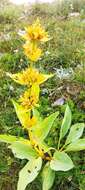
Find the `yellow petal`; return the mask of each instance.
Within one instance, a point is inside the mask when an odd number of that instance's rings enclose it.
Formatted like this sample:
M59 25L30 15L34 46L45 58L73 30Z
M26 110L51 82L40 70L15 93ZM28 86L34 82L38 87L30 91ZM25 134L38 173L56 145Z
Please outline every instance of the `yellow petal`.
M39 48L38 48L36 44L27 42L28 43L24 44L24 47L23 45L25 55L32 61L34 62L38 60L41 56L42 54L42 50Z
M45 42L49 40L49 35L48 34L42 26L39 19L37 19L33 24L25 28L26 33L25 34L24 36L23 34L23 38L28 41L34 41L32 40L36 41L34 40L38 41Z
M38 80L38 84L41 84L50 78L54 76L53 74L48 74L50 75L46 74L39 74Z
M24 92L24 94L19 98L19 102L21 102L21 104L25 110L30 110L34 107L35 107L39 99L39 93L40 89L39 91L39 85L35 84L33 84L31 88Z
M53 74L49 74L48 76L48 74L44 74L40 73L39 72L37 69L31 68L27 68L27 69L22 71L22 72L14 74L12 74L8 73L9 78L10 77L16 82L22 85L29 85L30 86L36 83L36 84L40 85L41 84L50 78L54 76Z

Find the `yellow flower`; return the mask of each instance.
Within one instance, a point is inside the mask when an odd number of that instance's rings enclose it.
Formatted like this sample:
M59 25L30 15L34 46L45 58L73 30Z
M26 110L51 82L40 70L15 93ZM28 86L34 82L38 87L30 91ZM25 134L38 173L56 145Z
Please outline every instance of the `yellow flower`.
M36 106L39 99L39 85L35 85L37 84L33 85L32 86L32 87L26 91L24 93L19 99L19 102L21 102L21 104L23 107L24 108L27 110L29 110L33 108L35 106Z
M48 34L41 25L40 21L38 18L32 25L27 27L26 29L25 27L26 32L27 33L23 36L25 40L26 39L28 41L34 41L34 40L38 41L45 42L49 40L49 38Z
M36 117L33 116L29 121L29 127L32 127L36 125L37 124L37 120Z
M48 79L54 76L52 75L54 74L48 74L50 75L46 74L39 73L39 71L37 69L33 68L27 68L27 69L22 71L22 72L14 74L9 74L8 72L8 76L9 76L16 82L22 85L30 85L30 86L34 84L35 83L39 85L46 81Z
M30 129L28 128L35 126L37 124L38 120L35 116L32 116L32 119L30 116L30 110L28 111L21 105L16 102L17 101L12 100L15 110L20 122L22 125L22 127L28 130Z
M29 131L29 128L33 127L37 124L37 120L36 117L32 116L34 117L28 119L27 121L25 117L24 120L25 127L23 127Z
M23 45L25 55L32 61L36 61L41 57L42 51L40 48L38 48L36 44L27 42L28 43L24 44L24 47Z

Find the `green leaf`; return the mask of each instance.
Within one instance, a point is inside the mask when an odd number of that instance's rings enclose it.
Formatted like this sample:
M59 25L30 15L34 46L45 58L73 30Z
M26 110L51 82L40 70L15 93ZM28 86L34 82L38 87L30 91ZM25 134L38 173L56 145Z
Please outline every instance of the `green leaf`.
M47 163L43 169L42 174L43 186L43 190L48 190L52 187L55 177L55 173L50 167L49 163Z
M45 139L49 132L54 122L54 121L58 115L59 113L60 112L56 112L52 114L43 120L42 119L42 123L41 121L40 123L35 129L35 126L32 130L32 134L33 134L35 139L40 142L41 142Z
M53 160L51 160L50 165L51 169L55 170L56 171L67 171L73 168L74 166L72 161L70 157L64 152L62 152L56 151L53 156Z
M79 123L72 125L72 126L70 130L69 134L66 140L65 145L66 145L77 140L78 139L82 136L84 128L84 123Z
M15 156L16 157L22 159L27 159L29 160L33 158L38 156L38 155L34 149L32 147L29 140L27 140L21 137L18 137L10 135L0 135L0 141L3 142L10 144L12 145L9 146L10 150L11 148Z
M32 147L28 140L25 141L25 140L22 141L17 141L13 143L13 144L8 147L11 149L12 149L12 151L15 157L19 158L20 159L26 159L30 160L39 156L38 155L37 153Z
M3 142L11 144L19 140L23 139L23 138L15 136L3 134L1 134L0 137L0 141Z
M68 105L67 106L65 112L64 118L61 126L60 135L60 140L65 136L68 131L69 127L70 129L71 121L71 111Z
M67 146L65 150L66 152L75 151L85 150L85 138L81 139L79 139L72 143Z
M42 120L42 119L39 112L36 108L33 108L32 111L33 111L33 115L37 120L36 127L39 123L40 125L40 123ZM35 126L34 127L35 129Z
M28 162L25 166L20 172L19 174L19 178L17 190L25 190L26 186L30 183L36 178L40 171L42 164L42 159L39 157L38 159L34 159Z
M20 120L21 123L23 127L27 128L28 126L30 114L29 112L25 112L27 111L21 106L23 105L18 104L16 101L12 100L15 110L19 120Z
M39 119L40 118L40 114L38 110L35 108L32 109L33 113L33 117L34 116Z

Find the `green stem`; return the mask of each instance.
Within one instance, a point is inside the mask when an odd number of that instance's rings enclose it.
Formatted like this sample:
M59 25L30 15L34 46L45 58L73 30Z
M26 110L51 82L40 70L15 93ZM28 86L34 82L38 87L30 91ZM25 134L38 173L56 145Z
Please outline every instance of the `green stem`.
M61 152L65 147L66 145L63 145L60 150Z
M33 68L33 63L34 62L30 61L30 68Z
M59 151L60 143L60 139L59 137L58 145L58 149Z

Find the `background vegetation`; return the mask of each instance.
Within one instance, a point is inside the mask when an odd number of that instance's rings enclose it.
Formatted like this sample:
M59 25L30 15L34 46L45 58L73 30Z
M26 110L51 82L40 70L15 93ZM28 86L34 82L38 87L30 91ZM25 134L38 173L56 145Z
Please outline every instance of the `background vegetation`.
M19 122L16 116L14 109L10 100L13 97L17 97L21 92L21 86L17 85L6 76L5 72L10 72L14 73L26 67L29 62L26 58L23 53L22 46L23 42L21 36L19 35L24 29L24 27L33 21L38 17L40 17L41 21L49 32L51 39L44 47L44 54L41 60L38 61L37 65L42 71L51 72L55 73L55 77L51 79L46 83L42 86L40 107L39 108L41 113L44 116L59 109L60 115L55 122L54 127L51 131L47 140L49 145L56 146L56 141L58 137L58 133L59 129L63 116L65 108L65 103L68 102L72 111L73 115L73 123L78 122L85 122L85 0L63 0L61 4L59 2L54 2L52 5L48 4L36 4L31 7L24 6L24 8L21 6L18 7L11 4L5 0L0 0L0 106L0 133L5 133L23 136L27 136L22 130ZM72 155L74 163L76 167L72 170L66 173L62 172L57 173L55 183L52 189L55 190L85 190L85 153L81 152ZM25 161L20 161L19 159L15 159L10 151L7 149L5 144L0 144L0 190L16 190L16 186L18 178L18 172L21 167L25 164ZM27 190L40 190L41 184L40 178L39 178L27 187Z

